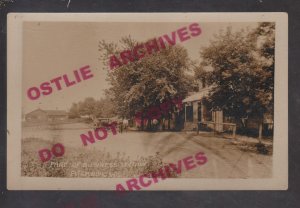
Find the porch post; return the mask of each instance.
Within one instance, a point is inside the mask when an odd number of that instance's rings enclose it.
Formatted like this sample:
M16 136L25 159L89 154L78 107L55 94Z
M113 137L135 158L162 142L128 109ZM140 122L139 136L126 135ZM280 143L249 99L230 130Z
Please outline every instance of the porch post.
M184 106L185 109L184 114L185 115L184 120L184 129L186 126L186 109L187 103L185 103Z

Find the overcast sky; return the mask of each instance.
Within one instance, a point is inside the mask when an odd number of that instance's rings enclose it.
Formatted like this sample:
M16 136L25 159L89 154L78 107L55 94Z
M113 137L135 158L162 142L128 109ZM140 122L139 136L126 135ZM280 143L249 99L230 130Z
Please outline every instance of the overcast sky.
M23 112L27 113L37 108L48 110L52 109L67 110L70 108L72 103L80 101L87 97L93 97L97 99L104 97L104 89L108 88L109 84L105 81L106 73L103 69L102 63L99 59L98 42L101 40L118 42L122 37L130 35L133 39L143 42L165 34L170 34L172 32L191 23L109 23L59 22L24 22L23 45L23 90ZM90 65L94 77L67 88L63 87L61 91L54 90L53 93L47 96L42 96L36 100L30 100L26 94L28 88L39 85L44 82L65 74L70 75L70 79L73 79L73 70L74 70L86 65ZM201 35L190 39L180 44L187 49L190 59L199 60L199 54L200 48L209 44L209 40L222 29L231 26L233 30L237 30L256 27L258 23L204 23L198 22L202 30Z

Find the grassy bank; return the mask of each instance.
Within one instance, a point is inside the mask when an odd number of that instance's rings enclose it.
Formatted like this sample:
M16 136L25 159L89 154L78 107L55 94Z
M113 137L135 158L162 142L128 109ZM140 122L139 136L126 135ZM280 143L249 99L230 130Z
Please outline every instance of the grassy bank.
M61 157L52 159L46 162L42 162L39 157L38 152L40 146L51 147L53 143L37 138L30 138L22 140L22 176L41 177L96 177L111 178L118 177L122 178L134 177L156 171L165 165L158 153L156 155L147 157L139 157L135 159L132 159L124 153L119 152L113 155L105 150L89 150L77 148L66 148L65 154Z

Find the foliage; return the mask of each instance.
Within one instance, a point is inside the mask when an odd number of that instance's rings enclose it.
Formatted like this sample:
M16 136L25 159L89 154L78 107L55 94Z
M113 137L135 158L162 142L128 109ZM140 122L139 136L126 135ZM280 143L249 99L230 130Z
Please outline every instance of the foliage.
M96 100L93 98L89 97L84 100L77 103L73 103L71 108L70 109L69 114L70 118L77 118L81 116L87 116L106 117L111 117L115 116L114 109L111 101L109 97L106 96L105 98L101 98L100 100Z
M42 162L36 154L36 149L42 145L46 146L51 145L51 142L45 141L39 138L25 138L22 142L22 148L21 175L29 177L90 177L98 178L137 177L141 175L159 171L159 169L167 165L167 163L163 163L162 159L159 154L146 156L139 156L135 159L133 159L125 152L112 153L104 149L84 150L78 148L70 147L68 149L68 153L62 157L58 158L53 158L47 162ZM170 178L176 178L177 174L172 172ZM59 166L54 164L65 164L65 167Z
M274 68L275 30L275 25L272 23L260 23L257 28L249 32L243 30L236 32L232 32L231 28L227 28L226 32L220 32L210 43L210 45L202 50L201 55L202 61L200 66L196 71L197 78L205 77L206 81L212 86L211 94L209 99L213 107L222 109L230 116L240 119L250 116L255 116L262 118L264 113L269 113L273 112Z
M191 80L186 76L185 72L188 70L189 62L187 51L183 47L179 46L166 47L166 49L160 51L160 52L149 55L147 54L144 58L122 66L114 70L109 70L108 68L107 61L111 55L117 54L122 50L126 49L131 50L140 43L129 37L125 37L117 44L111 43L107 43L103 41L99 43L99 49L101 52L101 58L104 62L105 70L108 70L108 79L112 87L109 90L113 98L116 110L119 116L128 118L134 116L136 112L145 110L152 106L159 106L159 104L167 100L177 97L184 97L187 93Z

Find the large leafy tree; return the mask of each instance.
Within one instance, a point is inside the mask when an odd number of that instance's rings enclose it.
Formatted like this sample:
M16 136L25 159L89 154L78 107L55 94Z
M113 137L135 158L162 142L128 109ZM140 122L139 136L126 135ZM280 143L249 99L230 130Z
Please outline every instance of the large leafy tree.
M257 28L252 32L251 32L249 36L251 43L255 44L257 56L260 66L258 73L259 77L260 75L259 83L257 83L258 88L256 97L258 98L263 107L263 112L273 113L274 107L274 80L275 58L275 23L265 22L259 24Z
M87 98L77 103L73 103L70 109L69 114L70 118L78 118L81 116L86 116L103 117L110 117L108 118L115 116L115 114L111 99L108 95L104 98L99 99L101 100L95 100L94 98L90 97Z
M222 109L228 115L240 119L250 116L255 116L262 119L265 112L273 112L274 66L275 28L274 23L260 23L257 28L250 32L242 30L238 32L233 32L229 27L225 32L221 32L211 41L209 46L205 48L201 51L201 55L202 61L200 66L196 71L199 77L205 77L207 82L212 86L211 95L209 99L213 107Z
M129 37L127 37L122 39L119 43L107 43L103 41L100 42L99 46L101 53L101 58L104 62L105 70L108 70L108 80L112 87L108 90L111 94L118 114L123 117L132 117L138 112L147 109L152 106L157 106L161 103L176 97L183 97L187 94L188 88L190 82L185 73L188 70L189 62L187 51L181 46L176 46L168 47L159 52L148 55L144 58L122 66L116 69L112 70L109 69L107 61L111 55L116 54L125 49L132 50L138 43ZM170 120L170 113L165 117ZM170 109L171 114L172 109Z
M99 111L99 107L97 106L97 102L94 98L90 97L86 98L83 102L79 102L78 105L78 110L81 116L82 115L97 115Z

